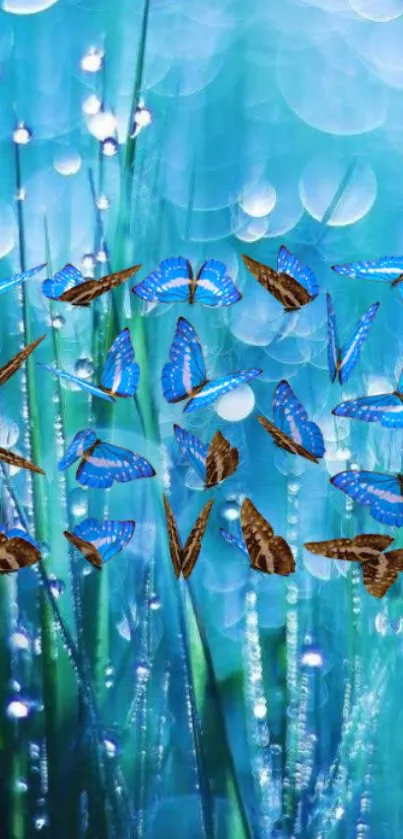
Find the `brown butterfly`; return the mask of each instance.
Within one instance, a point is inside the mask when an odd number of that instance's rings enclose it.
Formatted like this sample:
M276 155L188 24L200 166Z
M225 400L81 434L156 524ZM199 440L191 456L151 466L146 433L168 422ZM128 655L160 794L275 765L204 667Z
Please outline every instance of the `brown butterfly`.
M163 495L171 559L176 577L178 578L182 574L185 579L189 577L195 566L201 549L202 540L213 504L213 499L207 502L197 520L184 546L182 546L176 521L167 497Z
M43 335L26 346L2 367L0 369L0 386L4 384L7 380L13 376L14 374L22 365L29 356L44 339L47 335Z
M35 564L41 559L41 553L37 547L22 537L18 536L7 537L5 533L0 532L0 573L9 573L18 571L22 568Z
M25 469L35 473L45 475L46 473L39 467L35 464L21 456L7 449L0 447L0 460L10 465Z
M352 539L342 538L319 542L307 542L304 547L312 553L333 559L359 562L362 566L363 582L368 592L377 598L381 598L396 580L399 572L403 570L403 548L386 552L386 550L393 541L392 537L376 534L362 534Z
M88 307L93 300L114 288L120 285L135 274L141 268L140 264L118 272L110 274L98 280L91 278L85 279L77 269L68 264L59 273L55 279L44 280L43 289L44 294L51 299L55 299L67 302L74 306ZM58 286L64 283L71 286L65 291L58 293ZM74 284L71 288L72 281Z
M319 292L317 281L313 271L307 266L303 265L297 257L290 253L286 247L282 246L279 251L276 270L245 255L242 258L247 269L254 275L261 285L281 303L287 312L296 311L314 300Z
M243 540L235 537L227 531L222 529L221 534L226 541L242 550L249 557L252 568L269 574L277 574L287 576L295 571L295 562L291 549L285 539L275 535L271 526L267 521L258 511L250 499L246 498L242 503L240 517Z
M214 435L209 446L205 446L199 439L178 425L174 425L174 429L176 440L182 452L188 459L195 470L204 482L205 488L211 488L216 486L234 473L238 466L239 460L238 450L230 445L229 441L218 430Z

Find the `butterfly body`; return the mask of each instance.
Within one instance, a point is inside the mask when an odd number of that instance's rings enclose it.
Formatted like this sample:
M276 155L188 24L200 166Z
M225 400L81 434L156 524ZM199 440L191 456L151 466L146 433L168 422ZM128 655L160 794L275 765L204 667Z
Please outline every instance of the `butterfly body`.
M100 523L96 518L89 518L77 525L72 532L64 531L65 538L84 555L83 556L96 568L100 570L103 564L125 548L133 536L135 529L135 522L130 520L124 521L116 521L110 520Z
M197 473L204 483L205 488L211 488L217 485L234 473L238 466L239 460L239 454L237 449L230 446L228 441L218 430L214 435L209 445L205 445L196 437L175 424L174 429L176 440L182 452L186 456Z
M282 304L286 312L292 312L297 311L315 299L319 292L319 288L314 274L308 266L304 266L288 249L283 246L279 249L277 271L272 268L245 255L241 255L245 265L256 278L260 284Z
M329 374L332 382L338 379L341 384L346 383L358 362L360 358L361 349L366 340L379 306L378 302L371 305L359 320L357 325L346 343L340 347L338 338L335 313L331 296L326 294L327 306L328 351Z
M363 470L352 470L339 473L331 478L331 483L349 496L358 503L368 507L373 518L382 523L399 527L403 526L403 475L371 472Z
M182 545L176 521L167 497L163 496L171 559L175 575L179 579L181 573L186 580L189 577L193 570L198 559L200 552L203 538L213 504L213 500L208 501L202 510L184 545Z
M59 470L63 471L78 459L81 460L76 473L76 479L83 485L103 489L111 487L114 482L123 483L138 479L151 477L155 476L155 471L149 462L141 456L121 447L106 443L99 439L90 428L77 433L58 465Z
M312 553L325 556L334 559L360 563L362 567L363 581L366 588L374 597L381 598L398 577L398 573L403 570L403 550L386 551L393 541L393 537L384 536L379 534L362 534L351 539L343 538L319 542L305 543L305 548Z
M158 269L150 274L131 290L140 298L148 301L161 303L186 302L192 305L199 302L212 307L221 307L230 305L238 301L242 296L227 273L225 264L217 260L210 259L204 262L195 276L190 262L182 257L163 259Z
M276 445L290 453L299 455L315 463L324 455L325 450L322 432L317 424L309 420L305 409L297 399L288 382L283 379L275 389L273 400L273 411L275 422L270 421L263 415L258 415L258 420L262 426L272 437Z
M30 538L28 534L18 528L14 528L10 530L0 530L0 573L10 573L18 571L22 568L33 565L41 559L41 554L37 545L34 540Z
M74 306L83 307L89 307L93 300L114 288L120 285L132 276L140 269L141 265L135 265L128 269L110 274L99 280L91 278L85 278L75 266L67 264L51 278L46 279L42 285L43 294L48 298L67 302Z
M243 540L238 539L225 531L220 531L227 542L236 546L249 557L251 568L269 574L277 574L286 577L295 571L295 561L291 549L286 540L279 536L275 536L272 527L256 508L250 499L246 498L243 502L241 509L240 518Z

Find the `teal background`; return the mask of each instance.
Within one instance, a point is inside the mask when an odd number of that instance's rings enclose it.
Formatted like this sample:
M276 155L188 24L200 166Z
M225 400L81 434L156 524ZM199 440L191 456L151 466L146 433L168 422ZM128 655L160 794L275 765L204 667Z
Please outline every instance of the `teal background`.
M49 275L69 260L94 277L141 262L141 279L165 257L183 254L196 266L210 256L224 260L243 295L241 303L226 311L176 306L144 307L123 287L82 312L44 299L39 278L1 297L0 363L4 363L26 342L46 331L47 338L25 369L3 387L0 397L0 442L41 463L46 479L2 471L1 504L3 522L23 520L43 546L43 568L0 580L0 830L2 837L68 839L273 839L400 839L402 818L401 675L403 619L400 580L379 603L364 591L359 572L304 552L303 542L383 529L329 484L329 476L353 465L383 471L400 470L402 433L336 419L329 412L340 400L394 388L402 363L402 308L397 293L386 286L339 277L329 270L332 263L402 252L403 1L391 0L151 0L146 3L98 0L4 0L0 17L0 277L47 260ZM332 291L342 340L373 301L382 303L358 366L343 392L327 376L325 294L297 315L288 316L243 268L242 252L273 265L282 242L314 268L323 291ZM217 427L240 449L241 468L214 493L215 503L201 556L188 587L175 582L168 553L161 498L168 491L184 539L207 498L173 443L172 423L177 421L208 441ZM183 419L181 406L169 406L162 398L159 377L180 313L197 328L211 376L249 366L263 367L263 376L219 405ZM159 474L155 480L88 494L74 479L74 471L58 473L57 462L74 433L92 424L102 437L148 456ZM219 537L220 526L236 530L240 501L247 494L295 551L298 572L287 580L256 575ZM57 382L35 364L40 359L99 381L107 350L118 331L128 324L142 373L138 401L110 406ZM285 376L324 433L327 453L318 467L280 452L256 421L257 411L270 416L273 389ZM129 547L98 574L70 549L61 532L87 515L137 519L136 535ZM141 98L153 119L134 139L128 136ZM84 71L79 63L91 48L105 52L99 72ZM11 136L19 120L32 130L31 143L16 148ZM102 140L112 136L117 148L113 157L102 154Z

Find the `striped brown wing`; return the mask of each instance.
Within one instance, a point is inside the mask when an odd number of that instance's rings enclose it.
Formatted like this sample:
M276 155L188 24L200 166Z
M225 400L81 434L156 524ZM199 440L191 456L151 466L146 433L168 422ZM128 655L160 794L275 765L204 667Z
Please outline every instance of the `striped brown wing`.
M207 502L197 520L188 538L184 547L183 556L182 573L186 580L189 577L196 563L200 553L202 540L213 504L213 499Z
M175 575L178 578L181 572L183 563L183 552L179 534L175 518L167 497L164 494L163 499L165 511L166 521L169 543L170 553Z
M19 455L1 447L0 448L0 460L11 465L25 469L38 474L45 474L45 472L39 467L33 463Z
M377 598L381 598L396 580L398 576L398 571L393 562L389 560L390 555L380 554L378 560L369 560L362 565L363 583L369 593Z
M397 549L392 551L388 551L386 554L387 559L392 562L394 567L399 571L403 571L403 549Z
M353 539L341 538L319 542L311 542L305 543L305 548L312 553L339 560L365 562L372 560L376 560L381 552L394 540L391 537L374 534L365 534L357 536Z
M360 534L353 538L353 544L358 546L361 548L367 548L381 552L385 551L390 546L395 539L391 536L379 534Z
M79 285L69 289L61 295L60 299L74 306L89 306L92 301L103 294L120 285L135 274L141 267L140 263L124 270L110 274L99 280L91 279L87 280Z
M257 418L262 426L272 437L277 446L293 454L299 455L315 463L319 462L318 458L302 446L294 441L274 424L263 415L259 415Z
M227 439L223 436L221 432L217 431L214 435L208 450L206 464L206 487L210 488L217 485L234 473L238 466L239 460L239 454L237 449L232 447Z
M252 566L257 569L266 571L268 573L275 573L275 558L272 548L272 544L274 540L274 533L271 526L258 511L249 498L245 499L242 505L240 517L242 531Z
M18 571L23 568L30 566L38 562L41 558L41 554L38 548L20 537L14 537L7 539L3 533L0 542L0 573L9 573Z
M304 286L297 282L294 278L287 274L283 273L279 273L270 267L251 258L245 255L242 255L243 262L249 271L255 276L259 283L281 303L287 311L296 311L312 300L312 297Z
M73 546L77 548L92 565L99 570L102 569L102 558L100 554L93 544L68 531L64 531L64 535Z
M0 369L0 386L4 384L22 365L29 356L44 339L47 335L42 335L42 336L29 344L19 352L9 361L2 367Z

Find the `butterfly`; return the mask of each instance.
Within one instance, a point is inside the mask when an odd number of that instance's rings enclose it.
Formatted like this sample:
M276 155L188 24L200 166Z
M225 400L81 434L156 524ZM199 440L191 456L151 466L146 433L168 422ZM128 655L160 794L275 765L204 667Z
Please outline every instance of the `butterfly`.
M241 505L240 519L242 532L242 537L234 536L222 528L221 534L227 543L236 547L248 556L252 569L266 573L287 576L295 571L295 562L291 549L286 540L279 536L275 536L272 527L258 511L250 499L246 498Z
M181 317L177 322L175 334L170 350L170 362L164 365L162 372L161 380L164 397L170 403L175 403L191 397L183 411L188 413L211 404L224 394L231 391L261 374L262 370L254 368L237 372L231 375L224 376L211 381L207 380L205 365L201 347L198 337L192 325L185 319Z
M47 335L43 335L26 346L2 367L0 369L0 386L4 384L7 380L13 376L16 371L17 371L36 348L44 339Z
M131 342L129 329L125 328L115 339L108 352L100 384L95 385L76 376L51 365L39 364L45 369L54 375L71 382L93 395L110 402L115 402L114 397L126 398L135 395L138 387L139 377L139 366L134 360L134 352Z
M46 279L42 285L42 293L49 299L67 302L74 306L88 307L93 300L121 284L131 277L140 269L141 265L135 265L125 270L110 274L99 280L91 278L85 278L77 268L70 264L67 264L51 278Z
M369 593L380 599L396 580L399 572L403 570L403 549L385 552L393 541L393 537L377 534L365 534L356 536L352 539L342 538L326 541L305 543L305 548L312 553L339 560L354 561L361 563L364 584Z
M356 279L367 279L390 283L392 287L397 287L400 296L403 297L403 287L401 284L403 280L403 256L391 256L382 258L375 260L366 260L338 265L332 266L332 270L341 275Z
M229 442L220 431L216 431L209 445L204 445L201 440L177 425L174 425L174 432L178 445L204 483L205 488L211 488L219 484L236 471L239 461L239 454L237 449L232 447Z
M200 303L214 307L228 306L238 301L242 296L227 273L226 265L220 261L211 259L204 262L195 277L190 262L182 257L164 259L159 265L159 269L151 273L131 290L139 297L148 301L167 303L177 302Z
M18 571L22 568L35 564L41 559L41 553L37 544L25 531L19 528L6 529L0 526L0 573L9 573Z
M346 343L340 349L337 333L335 313L331 296L327 293L328 341L328 359L330 378L333 383L337 377L341 384L346 383L352 372L359 360L360 356L360 351L367 337L373 321L379 307L378 302L371 305L359 320L357 325Z
M314 300L319 295L319 286L314 273L309 267L305 265L284 246L281 246L279 250L276 270L245 255L242 258L247 269L254 275L261 285L283 305L286 312L296 311Z
M154 476L155 471L149 462L144 458L126 449L101 441L92 429L86 429L77 433L68 448L64 456L58 463L58 470L63 471L79 459L81 460L76 473L76 479L83 485L98 488L106 488L111 487L114 481L121 483Z
M331 483L344 492L361 505L368 506L371 516L378 521L399 527L403 525L403 475L396 475L366 471L353 470L339 473L331 478Z
M10 465L18 468L22 468L37 474L45 475L46 473L38 466L30 461L19 455L7 449L0 447L0 460Z
M263 415L258 416L258 420L265 429L273 438L276 445L293 454L298 454L313 462L318 463L319 459L323 457L325 450L323 436L319 427L313 422L308 420L308 416L304 408L296 397L287 381L282 380L274 391L273 405L274 423L270 421Z
M332 413L337 416L347 417L367 422L379 422L383 427L390 428L403 428L403 370L396 390L390 393L360 397L341 403L332 410Z
M76 526L72 532L64 531L64 535L70 543L74 545L95 568L101 569L103 564L125 548L132 538L135 530L135 522L130 520L122 521L107 520L102 523L94 518L88 518Z
M4 293L14 287L23 283L43 270L44 267L46 267L46 263L38 266L29 270L18 273L6 279L0 280L0 294Z
M171 558L175 574L178 579L181 573L186 580L189 577L194 568L200 553L202 540L213 504L213 500L208 501L202 510L184 546L182 546L176 521L167 497L164 495L163 497Z

